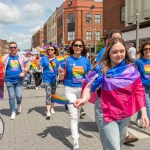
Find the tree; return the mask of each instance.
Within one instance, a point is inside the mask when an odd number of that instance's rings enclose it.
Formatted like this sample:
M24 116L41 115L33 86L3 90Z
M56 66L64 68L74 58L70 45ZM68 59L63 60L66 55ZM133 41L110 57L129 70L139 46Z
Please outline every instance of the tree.
M98 40L97 49L97 53L99 53L99 52L104 46L104 38L102 37L101 36L99 42Z

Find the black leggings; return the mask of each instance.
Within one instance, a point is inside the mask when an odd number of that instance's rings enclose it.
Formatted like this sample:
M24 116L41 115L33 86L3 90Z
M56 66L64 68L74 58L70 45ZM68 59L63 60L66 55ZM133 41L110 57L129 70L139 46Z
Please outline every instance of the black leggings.
M40 86L42 82L42 73L40 72L36 72L35 74L34 72L35 83L36 87Z

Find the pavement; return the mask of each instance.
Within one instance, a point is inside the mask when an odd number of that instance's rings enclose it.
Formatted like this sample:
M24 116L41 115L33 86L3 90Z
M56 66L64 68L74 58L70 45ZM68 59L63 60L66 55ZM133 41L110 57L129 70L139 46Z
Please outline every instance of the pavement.
M0 101L0 114L3 119L5 125L5 129L4 134L0 142L0 150L49 150L47 149L54 150L68 150L72 149L72 140L70 130L69 128L70 126L69 114L66 113L63 105L56 104L54 109L56 113L52 115L50 120L46 120L45 115L45 92L43 88L40 90L35 90L34 84L30 89L24 88L23 91L22 112L16 116L15 120L10 120L10 114L8 98L8 94L6 88L5 89L4 101ZM94 110L94 104L89 103L83 107L87 114L84 118L79 120L79 126L80 140L79 138L80 146L80 150L102 150L102 146L100 141L98 132L97 127L95 123ZM136 126L134 122L135 120L135 116L133 116L130 123L129 128L129 133L139 138L139 141L132 144L122 146L121 150L150 150L150 127L146 130L140 129ZM56 93L64 97L64 90L63 85L59 85Z

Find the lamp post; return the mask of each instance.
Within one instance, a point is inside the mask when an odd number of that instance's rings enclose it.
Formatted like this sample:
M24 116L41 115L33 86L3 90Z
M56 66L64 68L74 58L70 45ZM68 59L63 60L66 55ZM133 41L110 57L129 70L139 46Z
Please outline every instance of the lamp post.
M92 36L92 13L91 12L93 8L94 10L95 6L96 5L91 5L89 13L91 15L90 18L90 34L91 32L90 36L91 34L90 44L89 42L90 54L90 58L91 56L91 48Z
M96 26L95 24L94 33L94 37L95 41L94 42L94 52L96 55L97 50L96 45Z
M136 9L136 51L140 50L139 49L139 13Z

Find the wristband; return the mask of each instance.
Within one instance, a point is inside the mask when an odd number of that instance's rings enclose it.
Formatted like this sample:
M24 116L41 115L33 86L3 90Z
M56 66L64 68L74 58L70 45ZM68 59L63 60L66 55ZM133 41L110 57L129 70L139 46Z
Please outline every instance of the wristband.
M27 73L27 71L25 70L22 71L25 73Z

